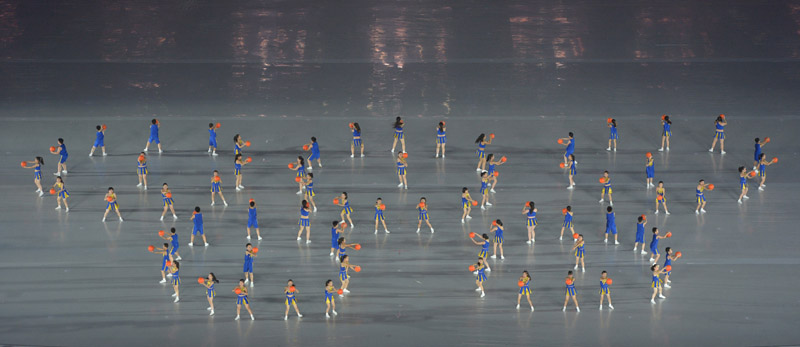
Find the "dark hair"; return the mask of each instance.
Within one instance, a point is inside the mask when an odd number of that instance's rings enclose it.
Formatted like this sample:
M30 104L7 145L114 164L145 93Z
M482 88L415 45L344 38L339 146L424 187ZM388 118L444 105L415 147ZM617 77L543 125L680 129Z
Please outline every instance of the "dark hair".
M655 264L651 266L650 269L651 271L655 271L655 266L656 268L657 264Z
M157 118L156 120L155 118L151 120L152 125L153 124L157 124L158 123Z
M199 212L198 213L200 212L200 208L201 207L197 206L194 208L195 212Z
M311 140L312 142L316 142L317 141L316 137L313 137L312 135Z
M302 156L298 156L299 162L300 162L300 166L303 167L305 165L304 158Z
M668 124L672 124L671 123L669 116L666 116L666 114L663 120Z
M715 122L719 122L724 120L722 116L723 115L718 115L715 121Z
M307 177L308 175L312 180L313 178L313 173L309 173L311 172L307 173Z
M486 157L485 161L489 162L494 158L494 154L493 153L489 153Z
M377 200L381 200L382 202L382 198L381 197L377 197L376 201Z
M339 222L338 220L334 220L333 222L332 220L332 226L334 227L338 226Z
M523 272L527 278L530 278L530 275L527 270L524 270Z
M535 203L533 201L529 201L528 204L529 209L532 211L535 207Z
M237 144L240 137L240 134L235 134L233 138L234 142L237 142Z
M402 123L402 121L401 117L397 116L395 122L393 123L393 127L395 128L399 127Z
M760 139L758 138L753 139L755 140L755 143L759 143L760 141Z
M359 124L356 122L354 122L353 125L357 132L358 131L360 134L361 130Z
M108 187L108 190L114 190L114 188L112 187Z
M101 130L102 128L102 126L101 125L97 125L96 128L97 130Z
M217 170L213 170L213 173L217 173L218 175L219 171Z
M180 263L176 260L174 260L173 263L177 269L180 269Z
M464 193L469 189L467 187L463 187L462 189L462 193Z
M60 144L64 144L64 142L63 138L58 138L58 140L57 140Z
M658 228L657 227L653 227L652 230L653 234L654 233L658 231Z
M663 181L660 181L657 183L662 184L663 184Z
M580 238L581 237L582 239L583 235L582 234L578 234Z
M614 126L612 127L617 127L616 120L614 119L612 119L611 124Z
M442 130L443 130L444 126L444 123L440 121L438 124L439 129Z
M40 165L44 165L44 162L43 157L37 156L36 159L37 163L38 161Z
M608 174L610 172L606 170L605 169L604 174Z
M765 153L761 153L759 156L759 160L763 159L765 157Z
M242 154L240 153L238 154L236 154L234 160L234 162L238 160L242 157Z
M239 282L244 282L244 279L240 279Z
M342 192L342 195L344 195L344 198L347 199L348 197L348 196L347 192Z
M644 220L642 216L639 216L637 219L640 223L644 221L642 220Z
M308 208L308 204L307 200L302 200L301 204L302 206L302 208Z
M700 182L704 182L704 179L700 179L699 182L700 184Z
M568 275L573 275L573 271L569 270L568 273Z
M607 270L606 272L605 270L600 273L602 274L607 274Z
M176 233L176 228L174 227L173 226L170 230L171 233Z
M745 166L741 166L738 168L738 172L740 173L744 171L745 170Z
M496 219L495 221L497 226L501 226L502 228L503 224L502 221L500 219Z
M671 251L671 247L666 247L665 249L665 253L669 253Z
M212 279L213 282L218 283L219 283L219 280L218 280L213 272L208 273L211 275Z
M607 212L612 212L613 210L614 209L610 206L607 207Z
M567 211L570 212L571 212L572 209L570 205L569 205L567 206L566 207Z
M337 243L340 247L342 244L345 240L345 238L344 237L340 237L337 241Z
M573 138L574 136L575 135L571 132L568 133L568 134L570 138Z
M488 176L488 171L482 171L480 175L482 177L486 176L487 174Z
M575 159L575 155L574 154L570 154L570 158L574 163Z
M481 143L485 138L485 134L483 133L481 133L475 141L475 143Z
M214 124L213 123L209 123L209 128L213 128L214 126Z
M168 248L168 243L163 243L163 246L166 248Z
M248 246L252 246L252 244L251 243L247 243L246 246L247 247Z
M340 263L343 263L346 257L347 258L349 259L348 255L344 255L340 257Z
M164 186L168 186L168 185L165 181L162 185L162 188Z
M255 201L250 201L249 204L249 206L254 207L255 205Z
M486 240L490 239L489 238L488 234L484 233L483 235L482 233L482 238Z

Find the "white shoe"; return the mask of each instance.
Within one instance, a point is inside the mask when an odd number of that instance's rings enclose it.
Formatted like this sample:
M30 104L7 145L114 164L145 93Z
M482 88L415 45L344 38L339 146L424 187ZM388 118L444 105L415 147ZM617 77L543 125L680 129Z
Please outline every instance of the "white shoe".
M344 293L348 293L349 295L350 291L346 289L345 289L343 291Z
M251 288L254 287L254 282L250 282L250 286Z
M213 316L215 312L213 311L215 310L210 310L210 311L209 315L212 316Z
M148 148L144 148L143 151L144 152L148 152Z
M570 190L575 188L573 187L575 186L571 185L567 187L567 189L571 189Z
M403 183L400 183L400 185L399 183L397 187L403 187Z
M298 314L298 318L302 318L304 316L302 314L298 313L297 316Z
M559 240L563 240L563 236L562 238L560 235Z
M218 156L218 155L215 150L213 153L212 151L212 156Z
M760 191L764 191L764 187L763 186L759 186L758 190ZM43 193L40 193L40 197L41 195Z
M362 158L366 156L363 154L361 154L360 157L362 157Z
M669 151L670 150L669 147L666 147L666 151Z
M297 237L297 241L301 241L303 239L301 237Z
M239 185L238 188L243 189L246 187L242 185Z
M586 272L585 268L582 267L582 272Z
M472 219L472 218L469 214L468 216L467 214L466 219Z
M534 306L531 306L531 310L533 313L534 309Z
M298 190L296 193L297 195L301 195L302 194L302 190Z
M656 304L657 303L653 300L655 299L651 299L650 303L652 304Z
M611 149L611 147L609 147L608 146L607 151L610 151Z
M599 203L603 203L604 201L604 199L600 199L599 202Z
M713 152L713 148L711 148L710 147L709 152Z
M565 305L562 309L562 311L564 311L565 313L566 309L566 307Z
M609 204L609 206L613 206L613 201L610 201Z
M664 284L664 287L666 288L670 288L672 287L668 284Z
M518 303L516 306L517 311L518 309L519 311L520 306Z
M145 190L147 190L147 186L146 185L142 188Z
M212 151L212 149L210 148L206 151L209 153L213 152Z
M481 205L481 210L485 210L486 209L484 205Z
M749 199L749 196L745 195L742 197L745 199Z
M235 320L240 320L240 316L238 314L235 318Z
M161 216L160 219L160 221L163 221L164 217L165 216Z
M193 243L189 242L191 243L188 243L188 246L193 246Z
M215 206L215 202L212 201L210 205L211 206Z
M655 259L651 257L649 260L651 262L655 261L653 260Z
M339 314L334 310L332 310L332 312L334 316Z
M706 213L706 210L705 210L701 208L701 210L699 210L703 213Z
M480 289L479 287L475 289L476 292L480 292L481 291L481 287Z
M616 146L613 150L615 153L617 150Z
M659 210L655 210L654 213L654 214L658 214L659 212Z
M461 219L461 223L464 224L465 222L465 220L463 219Z
M599 310L603 310L603 306L601 304L599 307Z
M204 246L207 247L211 245L209 243L205 243Z
M166 279L162 279L162 280L158 282L161 284L163 284L167 282Z
M420 228L419 227L416 231L416 233L419 233L420 232ZM376 232L377 232L377 231L376 230Z
M102 222L106 222L106 218L104 217L102 220Z
M330 318L330 316L326 311L325 317L326 315L326 318Z
M262 238L261 236L257 236L259 237L257 238L259 241L263 239Z
M308 172L309 171L312 171L313 170L313 166L311 166L307 167Z
M174 214L173 215L173 219L177 220L175 219L179 218Z
M57 210L58 210L62 208L61 206L58 206L54 209Z
M61 172L57 172L52 174L55 176L58 176L60 173Z
M500 256L501 260L504 260L505 259L503 255Z
M175 259L179 261L182 260L182 257L179 256Z
M742 200L740 199L739 199L736 201L740 204L742 204Z
M244 281L245 284L249 283L250 279L249 281L249 278L245 279L245 283Z
M487 267L486 271L489 272L491 272L491 268L489 268Z
M476 275L478 274L478 271L474 271L473 274ZM477 291L480 289L478 288L479 289L475 291Z
M251 314L251 316L250 314L251 320L255 320L254 315Z
M160 149L159 148L159 153L163 153L164 152Z
M696 210L695 213L699 215L699 210Z
M604 239L604 243L608 243L608 239Z
M613 305L610 304L608 305L611 310L615 309L614 308Z
M726 152L725 151L721 151L721 154L726 154Z
M491 255L493 256L489 256L491 257L489 258L496 259L496 255Z
M493 189L490 189L491 194L492 193L496 193L497 192Z
M529 240L525 242L527 243L525 244L530 244L528 245L532 244L531 240Z
M642 255L646 255L648 253L646 251L642 250L641 250L640 254Z
M637 250L635 247L633 250L634 254Z
M482 291L481 294L480 298L481 296L481 298L485 297L485 292Z
M310 240L306 240L306 244L308 244L312 242Z
M438 158L439 157L438 152L436 155L435 153L435 158Z
M61 173L67 174L68 173L66 169L61 171L63 172Z
M576 305L576 311L579 312L580 312L579 306L578 308Z
M395 150L394 148L389 151L393 153Z
M478 172L482 171L480 167L479 167L475 169L477 170L475 171L480 171Z
M178 295L175 293L174 293L170 296L175 297Z
M616 244L614 245L619 245L620 244L616 239L614 243Z
M120 222L124 221L121 216L120 218L119 216L119 220Z
M670 215L670 212L665 210L665 214L668 215Z
M578 267L578 265L576 265L575 264L574 269L577 269Z
M137 187L141 187L142 185L142 183L138 183L137 186Z
M659 152L663 152L664 150L663 146L662 148L658 149Z
M236 187L235 190L237 191L241 191L242 189L238 187Z
M179 297L176 297L174 301L175 303L179 302Z
M245 237L247 238L246 239L250 240L251 238L251 236L249 235Z
M486 206L492 206L493 204L487 201L486 204Z
M660 293L658 297L662 299L663 299L667 298L661 294Z
M45 194L41 191L37 192L39 193L39 197L41 197ZM762 190L763 190L763 188L759 188Z
M315 206L313 210L313 212L317 212L317 207Z
M385 229L385 233L388 234L391 232L387 230L389 229Z

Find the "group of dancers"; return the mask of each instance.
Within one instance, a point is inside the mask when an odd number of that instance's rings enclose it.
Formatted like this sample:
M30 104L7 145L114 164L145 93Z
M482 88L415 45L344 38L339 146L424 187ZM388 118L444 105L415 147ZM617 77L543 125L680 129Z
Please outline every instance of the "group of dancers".
M332 201L340 210L339 219L331 222L331 257L335 256L339 266L340 288L336 288L331 279L325 280L323 288L327 318L336 313L334 294L344 297L349 291L350 270L361 272L361 266L351 264L346 249L361 250L360 243L348 243L344 235L346 228L354 229L348 192L343 192ZM311 152L309 157L300 156L288 165L299 188L297 194L303 196L299 213L297 240L301 242L304 230L306 243L310 243L310 214L317 211L314 188L313 160L322 168L320 148L315 136L301 148ZM488 197L496 191L499 174L497 168L507 162L507 156L497 158L486 149L495 140L495 134L482 134L477 139L477 168L480 178L480 202L471 198L468 187L463 187L461 193L462 214L461 224L469 220L472 207L479 205L483 211L492 205ZM469 239L480 247L477 261L468 267L476 277L477 290L485 298L486 272L492 271L487 260L499 257L503 260L504 228L503 220L495 219L486 233L480 235L470 232ZM664 266L658 264L661 254L658 247L659 240L672 237L671 231L661 235L660 230L653 226L649 246L652 296L650 302L654 304L656 297L664 299L663 288L670 288L672 263L683 255L667 246L664 250ZM170 276L176 303L180 301L180 260L178 234L172 227L168 235L162 230L157 233L165 241L161 247L149 246L149 251L162 256L160 283L165 284ZM756 138L753 169L749 172L745 166L738 167L741 188L738 203L748 198L747 180L760 176L759 190L765 189L766 167L778 162L777 158L768 161L761 149L771 141L768 137L763 140ZM237 299L236 321L240 318L241 305L249 312L251 319L256 319L249 305L247 285L254 287L253 265L259 250L248 242L245 246L243 277L233 289ZM69 213L68 192L63 178L67 173L68 153L63 139L59 138L56 145L49 149L58 159L56 176L49 192L56 197L57 208ZM400 145L396 160L396 173L399 181L398 188L408 189L407 174L408 163L404 135L405 122L398 116L392 125L394 136L391 153ZM615 245L619 245L612 195L611 175L605 170L599 180L601 187L600 203L608 202L604 243L608 243L610 233ZM575 269L585 272L585 241L583 235L574 231L572 206L567 206L561 210L564 217L559 239L563 240L564 231L568 229L574 239ZM159 137L160 122L154 118L149 126L150 134L144 150L137 157L138 188L147 190L147 153L151 144L157 145L159 153L163 152ZM662 208L668 214L665 182L653 183L655 174L653 154L648 151L645 155L646 189L656 189L655 214ZM574 189L577 163L575 155L575 136L571 131L567 136L556 141L566 147L561 166L570 179L567 189ZM237 133L233 139L235 190L242 190L243 167L252 161L251 157L243 158L243 150L252 144ZM525 215L528 246L535 243L538 209L533 201L528 201L520 212ZM201 238L205 247L209 246L203 227L203 215L200 207L196 206L190 220L193 226L189 246L195 246L195 235ZM361 125L355 122L348 125L352 134L351 157L365 156ZM518 279L517 310L524 295L533 311L534 307L530 297L532 277L526 269ZM32 161L21 162L21 167L33 169L37 195L43 197L42 178L43 157L38 156ZM214 315L215 286L219 281L213 272L197 280L206 289L210 315ZM290 278L284 288L286 312L283 319L287 319L291 306L300 318L296 295L300 292ZM257 239L262 240L258 222L256 200L249 199L246 240L251 240L251 229L255 229ZM566 310L570 299L579 313L574 271L568 271L565 281L565 302L562 310ZM646 215L637 216L637 226L633 251L646 255L645 244ZM435 129L435 158L445 158L446 130L445 121L439 121ZM715 120L715 132L710 152L720 143L720 154L725 154L724 148L726 117L720 114ZM607 299L609 308L613 309L609 287L613 282L604 269L599 278L600 310ZM433 234L434 229L429 220L429 207L426 197L421 197L416 207L418 217L417 234L424 222ZM215 205L216 195L228 206L222 191L222 179L218 170L214 170L210 179L211 206ZM381 225L386 233L390 233L384 217L386 206L379 196L374 203L374 234ZM123 221L114 187L109 187L104 197L106 205L102 222L112 210ZM169 212L177 220L172 192L165 182L161 189L163 208L160 220ZM700 179L696 188L697 214L706 212L705 190L713 190L715 186ZM96 126L96 137L89 153L90 158L99 147L103 156L107 155L104 141L107 128L105 124ZM668 115L661 116L662 130L661 152L669 150L672 123ZM616 119L608 118L607 125L610 130L607 151L616 151L619 138ZM208 123L209 138L208 153L217 157L216 130L222 127L220 123ZM491 257L487 254L491 246L493 250Z

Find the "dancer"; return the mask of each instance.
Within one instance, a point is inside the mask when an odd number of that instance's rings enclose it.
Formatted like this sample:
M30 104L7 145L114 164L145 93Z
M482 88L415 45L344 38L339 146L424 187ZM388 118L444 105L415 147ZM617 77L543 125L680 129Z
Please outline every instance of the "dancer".
M616 120L612 118L609 118L607 123L610 130L610 132L607 151L611 151L612 149L612 140L613 142L613 151L617 152L617 146L618 134Z
M346 217L351 229L355 227L350 216L352 211L348 200L348 196L347 192L343 192L338 198L335 198L333 202L334 204L343 207L340 214L341 222L344 222Z
M661 146L658 152L663 152L665 148L666 148L666 151L669 151L670 140L671 134L671 122L669 116L665 115L662 115L661 120L663 129L662 132ZM666 143L666 147L665 146Z
M243 166L248 164L253 160L249 157L245 160L244 160L241 153L235 155L234 164L235 186L235 191L239 191L245 188L242 184L243 179L242 170Z
M742 199L749 199L747 193L749 190L747 183L747 180L755 177L756 173L755 171L750 172L749 174L744 166L740 166L738 169L739 175L740 180L741 190L740 194L738 198L738 203L742 205Z
M614 237L614 244L619 246L618 238L617 229L615 221L615 214L612 207L608 206L607 208L606 221L605 237L604 242L607 243L609 234L610 232Z
M659 213L659 204L660 202L663 206L665 211L665 214L669 215L671 213L668 211L665 194L666 190L665 190L663 181L659 181L658 184L656 191L657 194L655 204L656 208L654 213L657 214Z
M290 305L294 307L295 311L297 314L298 318L302 318L303 316L299 311L296 300L295 294L299 293L291 279L288 279L287 285L284 289L284 293L286 297L285 303L286 307L284 320L288 320L288 314L290 309Z
M393 124L394 132L394 139L392 147L391 152L394 152L398 139L400 140L402 149L402 153L406 153L405 146L405 141L403 135L404 121L398 116Z
M192 217L189 219L194 222L193 225L192 235L188 244L189 246L193 246L195 235L199 234L203 238L204 246L207 247L210 245L208 242L206 237L204 233L203 224L203 216L200 207L196 206L193 213Z
M613 281L608 277L608 273L604 270L601 274L600 285L600 290L599 292L601 297L600 302L599 310L603 309L604 298L608 297L608 307L613 310L614 306L612 305L609 288Z
M260 234L260 230L258 225L257 214L257 208L255 200L251 199L249 202L248 214L247 231L247 239L250 240L251 238L251 228L256 230L258 240L261 242L262 238Z
M762 150L763 146L770 142L769 136L762 141L758 138L754 139L755 143L754 160L753 171L756 171L756 173L759 173L758 166L760 162L761 158L760 157L762 153Z
M436 151L435 158L438 158L440 150L441 149L442 158L445 158L446 134L446 129L444 121L440 121L436 129L437 133L436 147Z
M569 189L574 189L575 185L574 181L574 177L577 173L576 166L577 162L574 154L570 154L569 157L569 170L568 174L569 180L570 185L566 188Z
M495 233L493 248L493 254L491 257L492 259L496 259L497 249L499 244L500 252L500 258L505 260L503 253L503 244L504 240L503 235L503 224L500 219L496 219L492 224L489 230L490 233L493 232Z
M311 150L311 155L307 158L308 164L307 170L311 171L313 167L313 160L317 160L320 168L322 167L320 154L319 147L316 137L311 137L311 142L304 145L303 148L305 150Z
M211 206L215 206L215 194L218 194L222 200L225 206L229 206L228 205L223 195L221 185L221 178L218 170L214 170L213 175L211 179Z
M325 292L326 311L325 312L326 318L330 318L329 311L333 311L332 312L335 317L338 314L335 309L335 302L333 294L336 292L336 288L335 288L331 279L328 279L325 283L325 289L324 294Z
M642 255L648 254L647 253L644 248L644 242L645 244L644 238L645 226L647 222L643 214L637 218L637 229L636 233L634 246L633 251L635 253L639 245L642 245L640 250Z
M651 304L656 304L655 299L657 293L659 298L663 299L666 298L663 294L663 284L659 276L667 271L660 269L658 264L655 264L650 267L652 274L652 279L651 286L653 290L651 298Z
M607 194L609 199L609 205L613 207L612 192L611 179L609 176L609 172L605 170L603 175L600 179L600 183L603 184L603 188L601 192L601 198L598 203L603 203L605 194Z
M704 195L704 189L713 190L714 186L713 184L705 184L705 180L701 179L698 184L696 188L696 194L697 204L695 213L698 214L701 212L706 214L706 210L704 208L707 202Z
M671 274L671 268L672 270L671 264L673 260L677 260L679 258L673 254L671 247L665 247L665 259L664 268L666 271L663 286L666 288L671 288L670 283L672 282L669 278Z
M492 183L490 190L491 193L495 193L495 187L497 183L497 178L499 175L499 173L495 171L496 166L504 164L506 160L506 157L502 157L499 161L494 161L494 154L488 154L486 158L486 162L488 166L487 174L488 178Z
M178 236L176 232L176 228L172 227L170 230L170 236L164 235L163 230L158 233L159 237L165 240L170 242L171 247L170 252L170 256L176 260L180 260L182 259L178 252L179 245L178 240Z
M519 279L518 282L520 289L518 294L518 298L516 307L517 311L520 307L520 303L522 295L525 295L530 306L532 311L534 311L534 307L530 298L531 291L529 285L531 278L527 270L525 270L522 275Z
M489 236L485 233L481 235L480 240L482 241L475 241L474 238L476 234L471 232L469 235L471 241L475 244L482 247L481 248L478 254L479 259L487 259L488 255L488 251L491 244ZM486 271L491 271L491 269L487 262L485 263ZM476 270L473 274L479 274Z
M759 177L761 177L761 179L758 190L763 191L765 187L766 173L766 167L778 162L778 158L774 157L771 161L767 161L764 153L761 153L759 157L760 162L758 170ZM41 197L41 191L40 194ZM36 157L39 158L41 157Z
M244 279L240 279L237 287L232 290L237 296L237 314L235 320L240 320L240 310L243 303L245 307L250 314L252 320L254 320L254 316L249 306L248 295L248 291L246 285L245 287Z
M310 222L309 217L310 211L307 200L302 200L301 204L300 217L298 224L300 227L298 231L297 237L297 241L302 240L301 236L304 229L306 230L306 244L310 243Z
M165 215L168 209L172 212L173 217L176 221L177 217L174 208L174 201L172 197L172 194L167 184L168 183L163 183L161 191L162 199L164 204L162 214L159 220L163 221Z
M111 210L114 210L118 216L120 222L124 221L120 213L116 195L113 187L109 187L107 193L104 197L104 200L107 201L107 205L102 221L105 222L108 214Z
M139 181L136 187L143 187L145 191L147 188L147 176L148 172L147 167L147 158L145 152L141 152L137 159L137 174Z
M331 236L331 249L330 256L334 256L335 252L338 252L339 248L339 234L343 234L346 223L341 223L341 226L339 221L332 221ZM339 259L338 255L335 259Z
M62 174L61 173L65 174L69 173L67 171L66 162L68 158L68 155L64 141L62 138L58 138L57 143L58 141L58 147L54 146L50 146L50 153L55 154L61 156L57 165L57 172L54 173L54 176L58 176Z
M242 148L249 145L249 141L245 142L241 136L240 134L235 134L234 139L233 137L234 145L234 155L241 154L242 154Z
M162 151L162 147L160 142L159 137L160 122L155 118L151 120L150 131L150 135L147 142L143 152L148 152L151 143L156 143L160 154Z
M418 213L418 227L416 231L418 234L420 231L421 223L424 221L429 226L431 234L435 232L432 226L429 221L428 214L428 208L427 201L425 197L421 197L419 203L417 207Z
M361 138L361 129L358 123L354 122L355 123L350 123L350 127L352 131L353 141L351 145L351 158L355 157L354 156L355 150L356 147L360 148L361 157L364 157L364 145Z
M340 298L345 294L351 293L347 288L349 285L350 280L348 274L348 270L352 269L356 272L360 272L361 268L360 266L349 264L349 258L347 255L343 255L340 259L340 269L339 273L342 284L341 286L342 294L340 294Z
M180 278L179 273L180 265L178 261L174 260L168 270L172 275L172 283L174 291L173 297L175 297L174 303L179 302L179 294Z
M171 266L171 257L169 253L169 247L167 243L163 243L163 247L155 248L152 246L150 246L151 252L162 256L162 261L161 270L162 280L158 282L165 285L166 281L166 271L169 269L168 262Z
M254 259L257 255L258 251L258 248L254 248L251 243L247 243L245 252L243 270L244 275L245 279L245 284L250 283L250 287L254 287L254 282L253 269Z
M522 214L525 214L527 217L527 227L528 239L525 243L530 244L535 243L535 229L537 224L536 215L538 210L535 206L534 201L528 201L522 211Z
M478 164L476 170L480 172L485 170L486 160L485 161L486 156L485 153L486 145L491 144L494 138L493 134L487 138L485 134L481 133L474 143L478 144L477 154L478 156Z
M106 130L106 126L104 125L97 125L96 128L96 138L95 142L94 142L89 154L89 157L92 157L94 152L97 148L101 148L103 155L104 156L108 155L107 154L105 150L104 141L104 131Z
M397 160L397 171L399 182L398 187L403 187L408 190L408 186L406 176L407 160L406 162L407 155L404 151L403 153L398 153Z
M387 234L391 232L389 232L384 219L383 212L386 207L382 202L382 198L378 197L374 206L375 210L375 229L374 233L377 235L379 222L382 224Z
M577 240L575 244L572 249L575 253L575 264L574 269L577 270L579 261L582 268L582 272L585 272L585 248L584 246L585 242L582 234L579 234L576 240Z
M483 171L480 175L481 181L481 185L480 192L482 195L481 206L481 210L486 210L485 206L493 206L488 200L489 176L487 171Z
M648 188L654 187L653 181L654 175L654 159L652 155L652 153L648 152L646 154L646 167L645 165L646 173L646 188L650 189Z
M574 228L572 224L573 218L573 214L571 206L565 206L567 207L562 210L562 214L565 216L564 221L561 230L559 240L563 240L563 234L565 229L569 229L572 235L573 234L575 233Z
M566 149L564 156L564 164L566 165L569 157L574 153L574 142L575 144L574 136L572 132L568 132L568 137L564 138L560 138L556 141L560 144L565 145Z
M61 202L63 201L65 209L65 212L69 212L69 207L67 201L69 194L65 187L64 181L61 176L57 176L56 181L53 185L51 189L51 194L57 194L57 204L56 210L61 210Z
M349 248L356 249L354 250L360 249L361 246L357 244L350 244L346 243L346 241L345 237L340 237L337 241L337 253L336 257L337 261L340 261L343 256L347 255L346 253L346 249Z
M659 240L671 236L670 232L663 236L659 235L659 230L657 227L653 227L652 230L653 236L650 245L650 249L651 253L650 262L657 263L661 255L658 251L658 244Z
M314 177L313 173L309 172L306 176L305 180L302 182L305 186L305 193L304 198L309 201L310 204L313 208L313 212L317 212L317 208L314 199L315 194L313 188L313 181Z
M209 145L208 152L213 156L217 156L218 154L216 152L217 146L217 142L216 138L217 134L215 129L219 127L220 125L218 122L216 127L213 123L209 123L208 128L209 126L208 132L209 130Z
M716 130L712 145L708 152L713 152L716 144L719 139L721 154L725 154L724 147L724 143L725 137L724 128L727 124L727 122L724 114L720 114L715 120L715 126Z
M461 196L462 206L463 214L462 212L461 223L465 223L465 219L473 219L470 215L471 207L477 205L477 201L472 200L469 194L468 188L463 186Z
M577 299L577 294L576 290L574 286L574 278L573 271L569 270L566 279L565 277L566 289L564 305L561 311L565 311L569 300L571 297L576 307L576 312L581 312L580 311Z
M295 181L298 182L299 188L298 192L295 194L299 195L303 194L303 181L306 176L305 161L302 156L298 156L295 162L289 165L290 170L296 171L296 176Z
M210 306L206 309L210 311L209 315L213 316L215 312L214 309L214 302L213 302L215 295L215 284L220 283L213 272L210 272L205 279L201 278L199 279L202 281L200 284L207 288L207 299Z
M481 298L485 297L485 290L483 284L483 282L487 280L485 273L486 265L484 258L479 257L477 263L469 267L471 271L477 271L476 283L477 287L476 291L481 291Z
M21 166L24 168L30 168L34 170L34 182L37 187L36 193L38 193L41 198L44 194L41 183L42 177L41 173L41 169L44 164L43 157L37 156L34 161L23 161Z

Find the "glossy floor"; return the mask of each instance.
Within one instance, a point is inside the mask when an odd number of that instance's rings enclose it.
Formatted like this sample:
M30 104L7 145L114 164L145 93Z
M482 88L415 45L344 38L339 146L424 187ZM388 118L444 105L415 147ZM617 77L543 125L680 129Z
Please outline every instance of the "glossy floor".
M533 343L539 345L776 345L798 343L798 287L794 205L800 148L794 137L800 127L799 45L800 2L612 3L559 2L455 3L355 2L338 6L308 2L186 2L174 5L153 1L43 4L9 0L0 5L3 21L0 69L3 133L0 263L0 344L60 345L255 344L267 341L280 345L476 345ZM364 246L351 260L365 269L352 277L351 294L337 301L338 317L324 319L323 283L339 272L329 253L329 223L339 215L329 200L342 191L350 193L356 225L347 238ZM663 300L651 306L647 257L631 252L636 216L645 213L652 225L676 235L659 243L683 251ZM312 135L320 140L324 167L313 169L319 210L312 215L312 244L295 242L299 201L292 173L285 168ZM473 210L471 222L460 224L460 188L466 186L478 197L474 138L481 132L497 134L488 151L510 158L500 169L499 184L487 211ZM251 297L257 321L233 321L236 303L230 290L241 275L248 199L257 199L263 235ZM61 136L69 149L70 212L55 211L55 198L34 195L31 174L16 165L37 155L45 156L44 184L52 185L56 159L46 151ZM492 260L485 299L474 291L474 276L466 270L479 249L465 235L485 232L496 217L506 223L505 260ZM563 206L574 207L576 230L587 238L587 271L576 273L581 312L562 312L564 275L573 267L572 241L558 241ZM174 226L180 232L183 282L180 303L172 303L170 287L159 284L159 257L145 250L160 241L155 232ZM769 168L766 191L750 180L750 199L738 205L737 166L752 166L753 137L771 137L764 151L781 162ZM136 189L135 159L144 144L152 117L159 117L165 153L149 152L150 190ZM390 149L394 116L406 118L409 190L399 190ZM621 246L602 243L606 204L598 204L602 170L611 171ZM656 179L666 182L671 215L653 215L654 190L644 188L644 152L656 153ZM558 168L563 148L554 141L572 130L577 138L578 188L568 191L564 171ZM244 191L233 191L231 138L237 133L254 144L244 151L255 160L244 169ZM187 247L192 207L201 206L211 247ZM515 310L517 278L524 269L532 272L535 310ZM216 316L208 317L203 289L193 281L211 271L219 276ZM726 155L708 153L715 115L728 114ZM284 321L283 286L288 278L296 281L302 318ZM526 246L522 203L533 199L539 210L536 245ZM104 191L115 186L125 220L101 223ZM179 220L160 222L161 201L158 186L165 181L174 191ZM615 310L598 311L598 278L601 270L610 272ZM694 215L694 186L701 177L714 184L706 214ZM367 157L350 159L348 121L362 124ZM209 206L209 179L212 170L220 170L229 206ZM426 196L435 233L416 233L416 202ZM390 234L374 234L372 206L376 197L384 198ZM108 157L86 157L94 137L94 125L105 123ZM673 142L669 152L658 153L661 113L673 116ZM434 159L434 125L447 120L448 158ZM619 151L606 152L606 116L617 118L620 131ZM218 158L207 154L207 123L220 121Z

